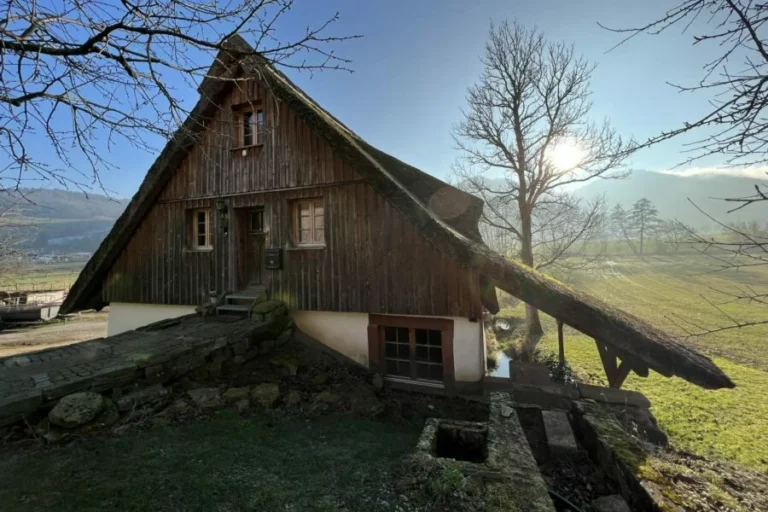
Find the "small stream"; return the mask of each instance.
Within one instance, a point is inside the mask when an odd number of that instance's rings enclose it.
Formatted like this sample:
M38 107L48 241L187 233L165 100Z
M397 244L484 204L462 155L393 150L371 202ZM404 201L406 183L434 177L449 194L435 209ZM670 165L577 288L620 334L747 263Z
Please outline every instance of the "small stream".
M510 377L509 368L509 364L511 359L503 350L499 350L498 355L498 364L495 370L490 373L490 376L495 377L501 377L508 378Z

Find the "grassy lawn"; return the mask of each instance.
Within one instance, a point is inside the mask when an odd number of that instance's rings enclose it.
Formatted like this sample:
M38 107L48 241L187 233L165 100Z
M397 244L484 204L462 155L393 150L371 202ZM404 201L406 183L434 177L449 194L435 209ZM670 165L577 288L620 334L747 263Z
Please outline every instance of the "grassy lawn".
M709 355L738 384L734 390L705 391L678 378L669 379L653 373L646 379L631 374L623 386L645 393L652 402L652 410L675 445L693 452L736 462L763 471L768 469L768 379L768 325L722 332L687 341ZM712 268L707 260L689 256L650 259L647 263L622 258L597 270L579 272L566 279L573 286L593 294L605 301L647 320L652 324L680 335L684 334L678 325L683 318L709 328L728 323L702 296L716 302L724 300L717 290L730 290L749 284L757 290L768 289L768 273L765 269L728 273L704 274ZM566 330L566 358L581 376L606 385L603 369L593 340L573 330ZM723 307L729 314L741 320L757 320L766 318L768 308L758 305L730 304ZM557 351L555 322L544 314L542 318L546 333L541 345L546 350ZM519 305L500 314L509 316L524 317L524 309Z
M70 263L59 263L43 265L33 265L22 267L12 268L7 272L3 272L0 276L0 290L5 291L39 289L69 289L76 280L85 262L72 262Z
M377 499L382 496L382 485L394 463L414 447L419 432L410 426L390 424L345 416L331 416L308 419L275 413L246 418L225 411L209 420L133 433L114 438L95 438L62 447L33 449L6 453L0 459L0 508L4 511L162 510L239 511L265 511L388 510L387 506Z

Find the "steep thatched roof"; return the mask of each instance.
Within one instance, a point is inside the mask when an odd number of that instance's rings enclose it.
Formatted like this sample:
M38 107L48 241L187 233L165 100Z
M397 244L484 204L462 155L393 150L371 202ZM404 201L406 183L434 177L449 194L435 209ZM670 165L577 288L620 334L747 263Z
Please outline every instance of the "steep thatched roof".
M483 244L477 228L482 202L372 147L323 109L281 73L263 61L243 39L237 36L228 41L228 52L221 52L210 72L216 76L236 76L241 70L247 75L259 77L267 82L272 92L318 130L330 145L364 177L376 191L384 196L397 208L439 249L466 267L479 272L487 284L492 283L537 308L610 346L621 357L634 361L639 369L647 367L667 376L678 376L706 388L734 387L733 383L710 359L687 347L673 337L637 318L555 281L521 264L506 260ZM94 301L99 301L101 282L115 259L157 197L203 125L198 121L212 110L229 84L226 80L209 78L200 85L201 99L189 119L169 143L153 166L126 210L79 277L61 309L68 311L85 308Z

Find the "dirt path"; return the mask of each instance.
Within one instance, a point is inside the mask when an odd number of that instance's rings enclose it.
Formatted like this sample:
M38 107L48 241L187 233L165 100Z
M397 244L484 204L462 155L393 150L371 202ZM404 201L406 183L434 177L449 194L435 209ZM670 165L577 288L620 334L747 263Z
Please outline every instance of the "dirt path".
M26 327L7 329L0 333L0 357L7 357L13 355L41 350L52 347L68 345L92 339L106 336L107 322L107 312L85 314L81 318L62 323L58 322L54 324L42 326L37 325Z

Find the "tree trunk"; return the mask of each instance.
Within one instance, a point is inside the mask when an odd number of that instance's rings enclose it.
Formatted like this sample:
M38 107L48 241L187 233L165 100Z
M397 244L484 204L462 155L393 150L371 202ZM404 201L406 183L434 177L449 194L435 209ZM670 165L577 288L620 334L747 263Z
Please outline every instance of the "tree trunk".
M536 346L538 342L543 334L543 330L539 316L538 310L534 307L526 303L526 332L522 344L521 356L525 360L531 360ZM521 259L524 264L534 269L534 259L532 249L532 236L531 215L528 209L521 208Z

